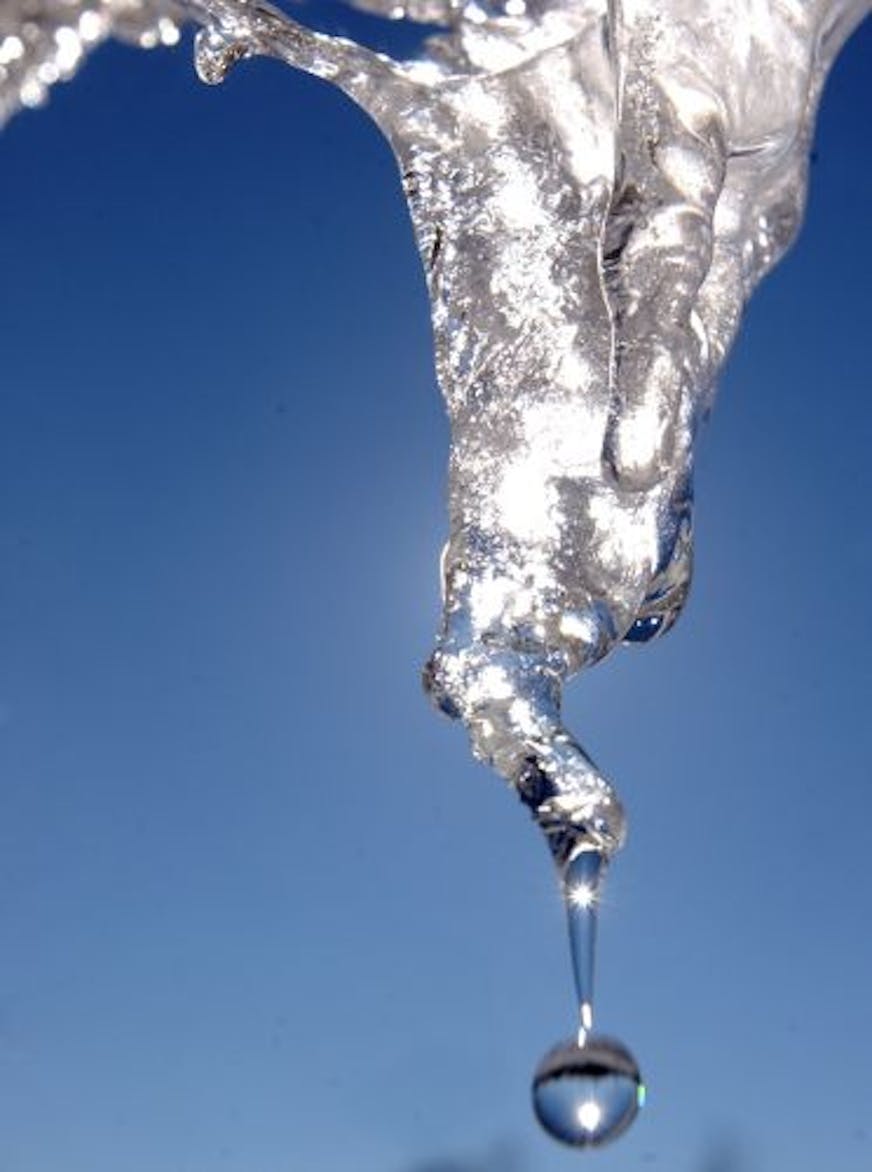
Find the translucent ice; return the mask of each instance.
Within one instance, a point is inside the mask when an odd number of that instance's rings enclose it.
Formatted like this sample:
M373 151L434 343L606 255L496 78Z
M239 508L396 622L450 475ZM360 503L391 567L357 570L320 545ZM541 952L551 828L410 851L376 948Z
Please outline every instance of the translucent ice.
M175 43L181 21L199 23L195 60L202 80L215 84L243 57L270 55L336 84L367 111L391 142L399 162L430 294L437 372L452 424L449 539L443 556L444 612L437 645L424 673L427 689L439 709L465 723L475 754L504 775L531 809L563 871L610 857L624 837L624 815L612 787L561 723L563 682L625 642L642 643L668 630L682 610L691 578L693 442L748 297L792 241L802 217L814 116L826 74L844 40L870 9L870 0L357 0L371 14L435 26L417 59L400 61L345 39L317 32L259 0L3 0L0 4L0 124L23 106L39 105L54 82L71 77L90 48L111 35L145 46ZM594 1070L591 1043L565 1049L537 1074L537 1107L570 1142L583 1144L618 1134L636 1114L639 1071L621 1048L603 1049ZM571 922L576 942L592 934L593 918L579 905Z
M841 44L870 8L870 0L406 0L358 0L371 13L439 25L418 60L398 61L349 41L315 32L259 0L6 0L0 8L0 120L43 100L53 82L72 76L88 49L110 34L145 46L176 42L180 20L200 23L196 60L203 80L216 83L240 57L268 54L336 83L369 113L393 144L402 172L431 297L438 376L451 419L450 533L443 560L445 607L438 644L424 674L437 706L465 722L475 754L495 767L530 805L561 861L582 841L612 853L622 842L625 818L613 790L560 721L562 683L623 641L643 642L669 629L681 610L690 583L692 443L749 294L791 242L802 216L811 128L825 76Z

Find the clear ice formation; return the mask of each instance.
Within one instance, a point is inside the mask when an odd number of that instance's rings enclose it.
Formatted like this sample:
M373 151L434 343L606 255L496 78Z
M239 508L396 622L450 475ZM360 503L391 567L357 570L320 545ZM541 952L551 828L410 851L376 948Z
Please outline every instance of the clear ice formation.
M437 646L425 670L426 688L440 709L465 723L475 755L504 775L531 809L561 865L585 843L612 854L624 839L624 814L613 788L560 721L563 682L624 642L644 642L668 630L682 609L692 576L692 444L749 293L790 244L801 218L815 108L829 67L842 43L871 7L868 0L358 0L357 8L433 26L419 59L401 62L344 39L316 32L259 0L5 0L0 9L0 123L22 106L39 105L54 82L72 76L88 49L110 35L146 46L175 43L183 20L198 23L196 62L202 79L217 83L238 59L263 53L335 83L366 110L389 139L399 161L430 294L438 377L451 418L450 535L443 557L444 615Z
M624 840L624 814L613 788L561 722L562 684L624 642L643 643L670 629L683 607L691 579L693 442L750 293L788 247L801 221L815 111L827 73L841 45L872 7L872 0L355 0L373 16L421 23L424 39L417 59L400 60L313 29L259 0L1 0L0 5L0 125L23 106L39 106L54 83L72 76L90 49L111 35L146 47L177 42L183 22L198 24L195 61L202 80L215 84L243 57L270 55L336 84L368 113L391 142L400 167L430 294L437 372L451 420L450 535L443 555L444 613L438 643L424 674L434 704L466 725L475 755L508 779L544 831L564 879L582 1017L580 1037L547 1056L533 1080L537 1115L558 1138L582 1146L612 1138L629 1124L639 1103L639 1070L624 1048L590 1035L594 916L570 900L576 868L602 867Z

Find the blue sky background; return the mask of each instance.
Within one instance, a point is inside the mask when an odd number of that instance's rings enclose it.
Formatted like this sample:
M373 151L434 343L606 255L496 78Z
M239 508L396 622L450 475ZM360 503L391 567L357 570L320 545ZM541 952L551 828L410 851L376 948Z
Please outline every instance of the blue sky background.
M560 1149L538 1133L528 1108L529 1073L545 1048L569 1032L574 1008L560 905L545 848L503 785L469 759L463 733L430 712L417 681L437 620L447 429L433 376L425 292L390 152L361 114L330 88L270 62L246 64L218 91L196 82L188 53L104 49L46 110L16 118L0 142L0 1172L565 1172L589 1161L601 1172L868 1172L872 1164L872 740L869 601L872 572L869 356L870 24L839 60L822 107L807 223L798 246L757 295L725 378L699 463L696 590L685 618L660 646L623 652L568 690L568 723L619 785L632 818L629 845L612 870L600 937L598 1022L633 1046L650 1085L650 1106L620 1145L591 1157Z

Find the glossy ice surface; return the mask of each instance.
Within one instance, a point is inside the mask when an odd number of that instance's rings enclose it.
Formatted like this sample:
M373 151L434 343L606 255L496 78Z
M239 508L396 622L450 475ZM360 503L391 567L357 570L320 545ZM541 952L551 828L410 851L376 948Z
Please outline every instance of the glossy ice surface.
M445 604L440 639L426 671L426 685L439 708L466 723L474 752L514 784L547 834L559 861L585 840L611 853L624 838L624 815L612 788L560 722L562 683L624 641L642 642L667 630L682 609L692 571L691 487L693 440L749 293L791 242L801 218L813 117L827 70L843 41L869 9L868 0L512 0L501 3L417 0L404 6L368 0L359 7L436 26L420 59L401 63L349 41L314 32L265 4L236 0L10 0L0 12L0 119L42 101L53 82L71 76L89 48L111 34L148 46L175 42L182 19L201 23L196 57L202 78L215 83L237 59L270 54L336 83L368 111L393 144L402 172L430 291L438 374L451 419L450 534L443 561Z

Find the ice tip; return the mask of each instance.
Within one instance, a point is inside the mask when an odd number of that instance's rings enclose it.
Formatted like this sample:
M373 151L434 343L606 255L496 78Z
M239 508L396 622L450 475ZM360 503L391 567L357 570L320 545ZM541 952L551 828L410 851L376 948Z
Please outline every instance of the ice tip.
M194 42L194 66L200 80L207 85L220 85L236 63L251 54L252 50L245 42L231 36L217 27L211 26L199 29Z
M558 867L564 869L583 852L597 852L607 861L625 845L627 834L627 824L623 806L609 783L597 775L586 778L585 784L561 776L532 760L526 760L515 780L516 791L545 835Z

